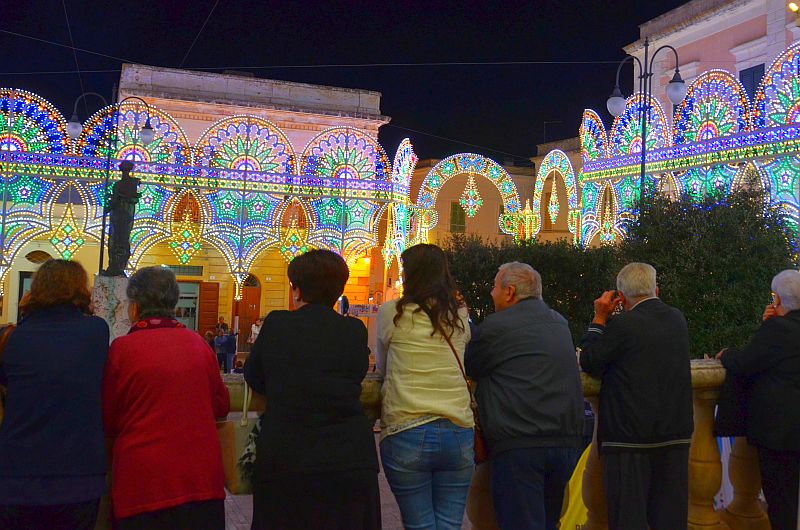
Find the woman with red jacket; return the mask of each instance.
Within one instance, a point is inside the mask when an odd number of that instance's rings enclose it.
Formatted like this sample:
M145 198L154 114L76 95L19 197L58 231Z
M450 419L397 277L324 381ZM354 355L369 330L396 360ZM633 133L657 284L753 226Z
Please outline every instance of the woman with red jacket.
M229 395L221 379L215 355L201 336L187 329L173 318L179 294L175 276L170 270L159 267L148 267L138 271L128 280L127 295L130 301L129 314L133 326L127 335L117 338L111 345L103 383L103 411L106 434L114 439L111 500L114 517L120 530L145 529L166 529L219 530L224 528L224 481L221 451L214 418L226 416L229 410Z

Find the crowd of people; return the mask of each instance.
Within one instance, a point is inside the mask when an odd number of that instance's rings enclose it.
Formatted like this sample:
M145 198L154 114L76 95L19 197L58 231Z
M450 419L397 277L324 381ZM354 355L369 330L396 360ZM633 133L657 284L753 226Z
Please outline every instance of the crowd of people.
M655 268L645 263L629 263L617 274L616 289L604 292L594 303L594 318L575 348L566 319L544 302L541 275L528 264L513 262L500 265L491 292L496 311L478 325L472 323L441 248L421 243L402 253L403 295L382 305L377 316L376 370L383 379L379 450L360 400L361 384L369 368L368 331L362 322L334 310L350 274L344 259L331 251L313 250L295 258L288 267L294 311L271 311L251 334L251 351L243 369L246 383L267 401L257 441L253 477L253 529L380 529L379 461L397 501L405 529L461 529L478 446L487 446L492 502L499 529L557 529L566 486L574 470L585 430L580 371L602 379L597 435L611 530L676 530L687 528L689 447L693 431L692 398L688 326L682 312L660 300ZM112 513L115 529L224 529L224 475L214 419L227 416L230 400L219 369L233 365L212 351L219 337L234 337L223 319L206 341L173 318L179 292L173 272L158 266L139 270L128 281L132 330L109 344L106 322L91 315L87 275L74 261L50 260L41 266L21 307L25 316L0 338L0 383L6 387L5 416L0 427L0 528L93 529L100 497L107 493L106 472L110 463ZM797 522L800 433L800 271L790 270L776 274L761 327L746 348L722 350L717 356L730 374L747 378L747 438L757 451L772 530L795 530ZM476 383L473 401L467 375ZM107 454L103 437L114 442Z

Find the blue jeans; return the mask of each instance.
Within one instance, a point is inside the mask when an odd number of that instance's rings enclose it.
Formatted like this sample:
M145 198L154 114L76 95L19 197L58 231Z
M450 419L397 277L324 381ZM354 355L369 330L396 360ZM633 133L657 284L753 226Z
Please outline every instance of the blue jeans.
M386 437L380 444L380 453L385 475L399 506L405 530L459 530L462 526L467 495L473 471L473 429L457 426L448 420L441 419Z
M491 463L491 491L497 523L500 530L524 529L533 530L555 530L560 519L565 488L577 463L577 448L560 448L538 447L531 448L513 449L499 453Z

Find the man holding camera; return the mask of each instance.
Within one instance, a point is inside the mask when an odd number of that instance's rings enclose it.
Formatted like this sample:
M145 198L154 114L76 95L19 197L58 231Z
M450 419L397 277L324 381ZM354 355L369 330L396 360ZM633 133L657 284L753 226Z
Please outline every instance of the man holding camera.
M659 300L655 269L646 263L629 263L618 273L616 291L605 291L594 303L595 313L593 321L581 341L580 366L587 374L603 379L599 399L598 449L603 456L603 472L610 530L640 530L648 527L652 530L686 530L688 514L688 456L693 426L692 395L688 327L683 313ZM619 304L625 310L612 317Z

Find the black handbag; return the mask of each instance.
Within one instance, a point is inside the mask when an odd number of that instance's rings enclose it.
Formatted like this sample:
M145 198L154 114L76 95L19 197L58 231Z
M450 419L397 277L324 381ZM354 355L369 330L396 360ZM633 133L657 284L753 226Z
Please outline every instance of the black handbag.
M747 436L747 407L751 383L749 378L745 376L732 374L728 372L721 387L717 405L717 411L714 423L714 435L718 437L728 437Z

